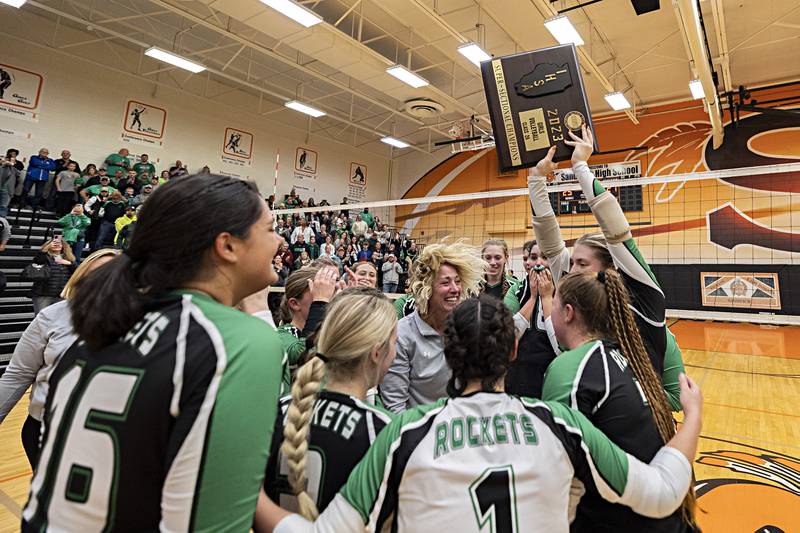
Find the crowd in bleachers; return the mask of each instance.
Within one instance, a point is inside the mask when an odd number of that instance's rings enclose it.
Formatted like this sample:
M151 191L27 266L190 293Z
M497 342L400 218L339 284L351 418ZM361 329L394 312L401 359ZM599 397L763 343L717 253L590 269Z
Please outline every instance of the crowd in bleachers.
M0 218L7 218L9 207L16 206L56 211L60 234L47 241L22 276L37 283L33 294L36 311L58 299L63 284L44 283L44 273L65 271L66 277L81 261L85 253L104 248L128 249L140 209L157 188L172 179L190 175L187 166L179 160L169 168L159 171L144 153L134 160L126 147L108 155L100 165L89 163L82 166L66 148L58 159L52 159L47 147L23 161L18 150L10 148L0 167ZM293 190L278 200L272 195L266 199L272 209L312 209L312 211L276 215L276 229L285 241L274 261L279 277L278 286L283 286L290 273L322 257L327 257L336 264L342 275L359 263L368 262L375 266L378 286L391 293L404 292L409 268L418 252L415 241L390 228L366 208L357 212L349 209L327 210L313 209L331 205L324 199L317 205L313 198L301 199ZM210 173L209 167L203 166L198 173ZM52 241L58 241L55 254Z

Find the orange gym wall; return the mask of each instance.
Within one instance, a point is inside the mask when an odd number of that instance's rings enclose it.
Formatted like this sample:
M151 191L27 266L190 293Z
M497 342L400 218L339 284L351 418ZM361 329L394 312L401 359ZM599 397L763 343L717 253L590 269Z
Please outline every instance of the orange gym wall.
M724 181L715 179L681 182L643 188L643 211L627 213L639 245L647 259L655 263L719 263L728 264L779 263L800 264L800 234L796 239L790 232L800 224L799 214L792 216L792 210L800 200L790 193L800 192L799 171L780 175L741 177ZM757 114L743 115L738 127L727 124L725 141L717 152L707 153L711 128L707 116L697 101L650 109L635 126L625 117L606 117L596 121L595 128L601 150L606 151L645 145L648 149L592 157L590 164L639 160L645 176L660 176L717 169L795 162L800 161L800 118L775 118ZM397 208L396 223L408 227L422 241L429 242L450 234L466 235L476 243L491 236L504 238L518 246L531 235L530 216L526 198L516 197L489 202L432 203L424 209ZM503 175L498 171L495 153L492 148L481 157L472 152L456 154L429 171L405 192L404 198L429 197L438 184L437 194L442 195L525 187L525 170ZM559 215L567 241L596 228L592 215ZM791 91L784 89L759 93L758 98L765 100L792 95ZM470 158L476 159L442 188L444 177ZM715 243L711 238L709 226L713 226ZM800 90L792 89L799 97Z

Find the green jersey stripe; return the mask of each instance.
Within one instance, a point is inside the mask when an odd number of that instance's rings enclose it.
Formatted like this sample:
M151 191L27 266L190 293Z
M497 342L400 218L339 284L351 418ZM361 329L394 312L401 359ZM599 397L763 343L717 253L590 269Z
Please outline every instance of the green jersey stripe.
M216 350L227 359L227 366L219 383L218 391L206 437L205 453L197 485L197 509L190 528L195 531L221 531L220 524L226 525L224 530L245 531L250 528L257 498L263 479L277 410L281 376L280 365L283 349L275 331L263 321L206 299L195 296L192 301L208 320ZM238 496L227 501L218 498L219 490ZM242 419L243 409L247 412L247 420Z
M583 457L587 464L599 493L605 498L612 501L619 500L625 491L628 478L628 456L595 427L579 412L557 402L545 402L533 400L526 398L519 398L528 409L544 408L550 412L554 421L568 432L579 437Z
M176 341L175 366L173 373L173 384L174 388L170 404L170 415L174 417L178 416L180 412L179 404L182 390L184 369L186 354L186 345L191 309L191 296L187 294L182 295L180 322L178 334Z
M205 392L204 399L191 427L170 467L164 482L161 501L162 513L160 528L173 531L188 530L192 528L193 516L196 512L199 499L197 495L198 477L205 454L206 437L210 418L215 403L220 381L227 365L227 356L222 338L215 326L194 303L191 295L183 295L183 304L189 311L191 316L205 331L213 345L217 360L214 374Z
M346 484L341 490L341 494L349 504L359 512L365 524L372 524L377 518L386 495L387 483L392 464L394 453L400 445L403 432L424 424L427 418L436 414L444 407L446 400L441 400L435 404L417 407L406 411L392 421L379 435L367 453L351 474Z

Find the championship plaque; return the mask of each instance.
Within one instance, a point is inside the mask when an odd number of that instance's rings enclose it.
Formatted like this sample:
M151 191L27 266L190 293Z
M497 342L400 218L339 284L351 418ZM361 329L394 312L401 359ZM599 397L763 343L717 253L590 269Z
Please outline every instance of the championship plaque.
M575 47L570 44L496 58L481 63L482 76L501 170L505 172L535 166L553 144L557 146L554 162L571 158L572 148L564 144L563 140L571 140L567 132L571 130L579 133L584 124L592 128L591 115L586 98Z

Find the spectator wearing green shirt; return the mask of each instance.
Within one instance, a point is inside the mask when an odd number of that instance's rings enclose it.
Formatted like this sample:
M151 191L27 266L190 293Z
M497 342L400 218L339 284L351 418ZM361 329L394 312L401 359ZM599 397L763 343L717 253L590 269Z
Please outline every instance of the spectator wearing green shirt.
M314 260L320 257L320 246L316 242L316 238L313 234L309 239L309 241L307 244L307 249L310 259Z
M91 222L90 218L84 214L83 205L80 203L76 203L70 212L59 219L58 223L63 229L62 235L64 241L69 244L76 259L76 264L80 263L85 243L85 230L90 226Z
M129 152L127 148L122 148L115 154L111 154L105 159L105 163L109 176L116 176L117 170L121 171L123 176L131 168L129 158L128 160Z
M373 214L369 212L369 208L364 206L361 216L362 220L367 223L367 226L371 229L375 230L375 223L374 219Z
M136 173L137 178L141 179L142 174L146 173L150 176L156 176L156 168L153 164L149 162L149 158L148 154L141 154L140 161L133 165L133 169Z
M125 181L126 177L126 172L120 169L116 169L115 174L111 178L111 186L117 188L118 184Z
M107 176L102 176L100 179L100 184L88 186L83 188L80 193L81 196L85 201L91 198L91 197L99 195L104 188L109 193L113 192L116 188L109 186L109 180Z

